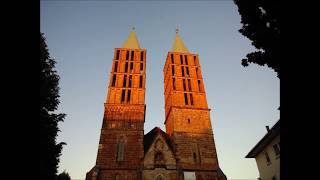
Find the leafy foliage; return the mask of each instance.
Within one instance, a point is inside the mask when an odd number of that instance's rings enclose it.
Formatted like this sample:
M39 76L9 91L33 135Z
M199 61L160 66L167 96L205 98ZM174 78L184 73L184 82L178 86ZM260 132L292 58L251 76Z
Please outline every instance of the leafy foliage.
M63 171L63 172L59 174L56 178L56 180L71 180L71 178L67 172Z
M43 33L40 33L40 171L41 179L54 180L56 175L59 161L59 157L61 154L62 146L66 143L62 142L58 143L56 141L57 133L60 131L58 127L58 122L63 121L65 114L60 113L58 114L54 112L58 108L59 100L59 86L58 88L59 77L54 69L55 67L55 61L50 58L48 50Z
M242 59L242 66L248 66L248 63L254 63L262 66L266 65L274 70L277 74L278 78L280 78L280 2L275 0L233 0L238 7L238 11L241 16L241 22L243 25L239 32L248 38L252 41L252 45L256 47L257 51L247 54L245 59Z

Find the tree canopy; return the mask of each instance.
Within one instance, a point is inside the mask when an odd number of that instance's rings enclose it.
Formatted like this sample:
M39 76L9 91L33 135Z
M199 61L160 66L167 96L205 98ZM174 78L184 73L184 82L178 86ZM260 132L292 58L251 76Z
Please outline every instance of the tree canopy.
M280 2L275 0L233 0L238 7L238 11L241 17L241 22L243 25L239 32L251 40L253 45L257 50L246 55L246 58L242 59L242 66L248 66L248 63L254 63L262 66L266 65L271 68L277 73L277 76L280 80Z
M56 180L71 180L71 178L69 174L64 170L63 172L59 174L56 178Z
M58 122L63 121L65 114L55 112L57 109L60 102L58 98L59 98L59 89L58 85L59 81L59 77L55 69L55 62L49 55L48 48L44 38L43 33L40 33L40 137L40 171L41 179L54 180L56 176L59 161L59 157L61 154L62 146L66 143L62 142L58 143L56 141L57 134L59 131Z

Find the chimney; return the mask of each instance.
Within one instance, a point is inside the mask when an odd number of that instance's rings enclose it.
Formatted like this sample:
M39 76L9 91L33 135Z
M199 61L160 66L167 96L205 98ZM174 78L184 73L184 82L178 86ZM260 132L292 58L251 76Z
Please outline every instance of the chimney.
M270 132L269 126L266 126L267 132Z

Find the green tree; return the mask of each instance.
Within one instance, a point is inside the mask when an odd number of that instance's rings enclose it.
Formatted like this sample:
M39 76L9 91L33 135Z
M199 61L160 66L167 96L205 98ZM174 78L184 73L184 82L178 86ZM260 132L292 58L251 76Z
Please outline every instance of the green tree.
M239 32L251 40L253 45L257 50L246 55L246 58L242 59L242 66L248 66L248 63L254 63L262 66L266 65L271 68L277 73L277 76L280 80L280 2L275 0L233 0L238 7L238 11L241 17L241 22L243 25Z
M65 173L65 169L63 172L59 174L56 178L56 180L71 180L71 179L70 175L66 172Z
M58 127L58 122L63 121L65 114L54 112L57 110L59 102L59 86L58 88L59 77L55 69L55 61L50 57L43 33L40 33L40 137L40 171L41 179L50 180L54 180L56 176L59 161L59 157L61 154L62 146L66 143L62 142L58 143L56 141L57 133L60 131Z

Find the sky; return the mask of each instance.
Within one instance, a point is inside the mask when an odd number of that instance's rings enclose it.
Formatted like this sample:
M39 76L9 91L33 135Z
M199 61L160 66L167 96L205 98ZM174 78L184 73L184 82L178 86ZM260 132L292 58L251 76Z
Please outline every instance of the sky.
M164 121L165 117L164 111L163 68L168 51L172 48L176 28L179 27L179 33L189 51L193 53L198 53L202 71L208 104L211 109L211 119L220 167L229 179L256 179L259 175L255 160L244 158L253 147L267 132L265 126L272 126L279 120L280 91L280 84L275 72L271 69L253 64L246 67L241 66L241 60L246 54L255 50L250 40L241 35L238 31L241 27L241 20L235 4L231 0L209 1L75 1L48 1L42 0L40 6L40 29L45 35L50 55L57 62L56 69L60 77L60 102L58 111L67 114L64 122L59 123L60 131L57 140L68 143L64 147L60 159L59 172L66 170L70 175L72 179L84 179L86 174L95 164L106 96L114 49L122 46L129 34L130 30L134 27L141 47L147 49L146 111L145 134L156 126L165 131Z

